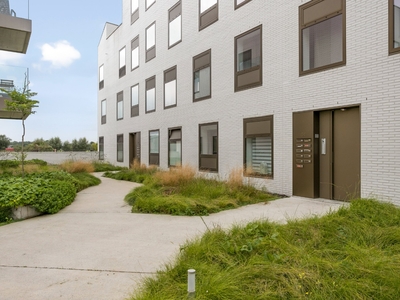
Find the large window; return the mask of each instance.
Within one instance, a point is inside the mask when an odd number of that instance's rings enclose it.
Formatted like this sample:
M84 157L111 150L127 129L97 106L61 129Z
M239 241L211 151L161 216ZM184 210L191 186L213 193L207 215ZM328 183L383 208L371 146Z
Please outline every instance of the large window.
M254 176L273 177L273 116L267 116L265 117L261 117L244 119L244 160L245 174L249 176Z
M181 3L180 1L172 7L169 11L168 13L169 21L169 47L172 47L180 42L182 38L182 26L181 7Z
M400 0L389 0L389 53L399 53L400 51Z
M252 0L235 0L235 9L236 9L242 6L251 1Z
M156 26L155 22L150 25L150 26L146 28L146 62L150 61L152 59L156 56Z
M169 69L164 72L164 108L166 108L173 107L177 105L177 71L176 66Z
M235 38L235 91L238 91L262 85L262 28L261 25L236 37Z
M122 120L124 115L124 109L123 111L124 106L123 97L123 93L122 91L117 94L117 120Z
M156 1L157 0L146 0L146 10L150 8Z
M106 124L106 109L107 105L106 100L102 100L101 103L101 124Z
M123 160L124 152L123 154L124 142L123 135L121 134L119 135L117 135L117 161L119 162L123 162Z
M139 67L139 36L136 36L131 42L131 70L133 70Z
M124 46L119 52L119 78L125 76L126 72L126 55L125 53L126 49Z
M152 77L146 80L146 100L146 113L153 112L156 110L156 97L155 80L155 76Z
M203 100L211 97L211 49L198 55L193 58L193 101Z
M218 123L210 123L206 124L200 124L199 127L199 169L202 170L214 171L218 171Z
M345 0L314 0L299 7L300 33L300 75L302 75L346 64L345 11Z
M182 140L181 128L174 128L168 130L168 134L169 140L168 138L169 150L169 156L168 165L171 166L180 166L182 163L182 143L181 138Z
M131 0L131 24L133 24L139 17L139 0Z
M104 87L104 65L101 65L99 68L99 90L103 89Z
M137 84L131 87L131 117L134 117L139 115L139 84Z
M199 18L199 30L201 30L212 24L218 20L218 0L199 0L199 13L200 11Z
M99 137L99 160L104 160L104 137Z
M159 130L152 130L154 131L149 131L149 165L159 165L159 140L160 142Z

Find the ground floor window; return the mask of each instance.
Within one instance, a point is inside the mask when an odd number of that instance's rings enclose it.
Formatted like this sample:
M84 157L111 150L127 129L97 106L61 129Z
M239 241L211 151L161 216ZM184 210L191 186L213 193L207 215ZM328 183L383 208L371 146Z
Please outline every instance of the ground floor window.
M99 160L104 160L104 137L99 137Z
M159 165L159 130L152 130L154 131L149 131L149 165Z
M122 135L117 135L117 161L119 162L123 162L123 135L121 134Z
M218 171L218 123L210 123L206 124L200 124L199 127L199 169L202 170L214 171Z
M177 128L175 129L170 129L168 130L169 134L169 166L177 166L181 165L182 161L182 149L181 132L181 128Z

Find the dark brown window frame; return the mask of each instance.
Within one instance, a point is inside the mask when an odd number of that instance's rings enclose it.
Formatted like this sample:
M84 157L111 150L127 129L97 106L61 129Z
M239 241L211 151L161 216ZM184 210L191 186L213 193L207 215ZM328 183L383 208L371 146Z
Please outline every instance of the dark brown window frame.
M131 3L131 25L139 19L139 4L138 7L133 13L132 10L132 1L130 1Z
M263 49L262 44L263 46L263 41L262 37L263 37L262 25L253 28L235 37L234 41L235 45L234 44L235 54L234 66L235 76L234 91L237 92L257 87L262 86L263 82ZM261 52L260 61L260 65L246 69L241 71L237 71L238 60L237 45L237 41L241 38L257 30L260 30L260 54ZM245 85L238 86L238 78L243 75L254 72L254 71L258 71L258 75L260 79L259 81L255 81Z
M122 134L118 134L117 137L117 148L116 146L117 152L117 162L123 162L124 160L124 135ZM122 153L122 159L119 159L118 153L119 153L120 150ZM121 151L120 149L119 151L119 147L122 147Z
M174 6L169 9L168 14L168 49L169 49L173 47L182 42L182 4L181 0L174 5ZM179 16L181 16L181 24L180 29L181 33L180 40L176 42L169 46L170 32L169 24L177 18ZM179 7L180 12L179 13L175 18L171 19L171 13L172 13Z
M177 83L177 67L176 65L164 71L164 84L163 88L164 90L163 97L164 109L172 108L177 106ZM166 106L165 99L165 84L172 81L175 80L175 104L170 105ZM170 77L172 78L167 78ZM172 80L167 80L170 79Z
M218 2L206 10L202 13L201 12L201 1L203 0L199 0L199 31L200 31L206 28L214 23L218 21L219 17L219 0L216 1ZM205 15L210 14L212 13L216 14L217 17L213 20L204 24L201 23L202 17L207 16Z
M126 75L126 46L125 46L120 49L118 55L119 53L119 65L121 64L121 60L120 62L121 55L120 55L122 50L124 50L125 52L125 59L124 66L120 67L119 68L119 78L121 78L125 76Z
M243 164L244 176L249 177L259 177L273 179L274 173L274 118L272 114L267 116L255 117L243 119ZM266 175L258 173L247 173L246 170L246 138L253 137L264 137L269 135L271 138L271 145L272 143L271 150L271 169L272 175ZM263 121L270 121L270 134L261 133L259 134L247 134L246 129L246 125L249 123L261 122Z
M102 137L99 137L99 160L104 160L104 136L100 136Z
M249 2L252 0L246 0L239 4L237 4L237 0L233 0L235 1L235 10L243 6Z
M218 122L209 122L211 123L207 123L199 124L199 138L198 142L199 142L198 146L199 160L199 169L200 171L213 172L218 172L219 160L219 126ZM201 154L201 148L202 144L201 139L201 127L203 126L207 126L209 125L216 125L217 127L217 153L209 154ZM208 168L202 167L201 162L202 158L209 158L216 159L216 168ZM214 143L213 145L213 153L214 151ZM213 143L215 142L213 138Z
M136 36L136 37L131 40L131 71L133 71L138 68L139 68L140 64L140 50L139 39L139 35ZM137 48L138 48L138 64L137 66L132 68L132 51ZM136 45L137 43L137 47Z
M146 26L145 33L145 53L146 51L145 57L145 61L148 62L156 57L156 40L157 42L156 36L157 30L156 25L156 21L153 21L147 28ZM154 46L153 46L148 49L147 48L147 42L148 44L147 37L147 30L151 27L153 26L154 24L155 37L155 41ZM154 56L148 58L148 54L149 56L154 49Z
M176 167L176 165L171 165L170 162L170 145L171 141L179 141L181 142L181 155L180 160L181 158L180 165L182 165L182 127L174 127L172 128L168 128L168 167ZM180 132L180 139L173 139L171 140L171 133L172 131L176 131L179 130Z
M134 117L139 116L139 100L140 90L139 83L136 84L131 86L130 91L130 95L131 95L130 99L131 113L131 117ZM137 85L138 89L138 103L134 105L132 105L132 88L136 87Z
M156 2L156 0L154 0L154 2L149 6L147 6L147 4L148 0L145 0L145 11L146 11L152 7Z
M156 110L156 106L157 104L156 97L157 99L156 94L157 90L156 89L156 77L155 75L151 77L146 79L145 84L145 110L146 114L149 113L155 112ZM155 98L155 102L154 109L152 110L148 110L147 105L147 91L153 88L148 89L148 82L149 82L154 79Z
M106 99L105 99L101 101L101 109L100 107L101 113L101 124L106 124L107 110L107 104ZM106 108L104 112L104 116L103 113L103 101L105 104Z
M388 26L389 32L389 55L394 54L400 53L400 46L396 48L395 48L393 44L394 42L394 20L395 22L394 13L394 0L390 0L388 1L389 5L389 22Z
M193 102L201 101L203 100L210 99L212 96L212 69L211 64L212 60L211 58L212 53L211 49L209 49L193 57L193 69L192 90L192 98ZM210 95L195 99L195 85L194 81L196 72L206 68L210 67ZM211 56L210 57L210 61L206 64L202 64L196 68L196 60L198 60L202 58L207 55Z
M99 68L99 90L103 89L104 87L104 64L102 64ZM103 73L103 77L102 79L100 78L101 72L100 70L102 69L103 70L102 73Z
M325 0L313 0L300 6L299 7L299 72L300 76L301 76L318 72L346 65L346 0L336 0L341 2L341 10L329 14L312 21L312 22L305 23L304 18L304 11L307 9L324 1ZM342 61L315 68L309 70L303 71L303 40L302 33L303 29L307 28L337 16L342 14L342 56L343 60Z
M123 91L121 91L117 93L116 110L116 120L118 121L123 120L124 116L124 106ZM118 107L120 102L122 102L122 117L119 117L118 115L119 111L118 113Z
M154 165L159 166L160 164L160 130L158 129L154 130L149 130L148 138L149 142L149 148L148 146L149 154L149 165ZM151 153L151 141L150 136L151 132L158 132L158 153ZM157 163L153 163L152 159L157 161Z

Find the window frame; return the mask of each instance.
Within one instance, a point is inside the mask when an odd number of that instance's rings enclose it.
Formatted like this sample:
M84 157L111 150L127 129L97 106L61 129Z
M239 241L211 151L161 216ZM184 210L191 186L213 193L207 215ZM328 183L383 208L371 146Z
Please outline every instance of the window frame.
M212 96L212 69L211 65L212 61L212 53L211 49L209 49L193 57L193 72L192 77L193 75L192 84L192 98L193 102L201 101L203 100L210 99ZM195 73L201 70L206 68L210 68L210 91L209 95L198 98L195 98ZM201 59L207 56L208 54L209 56L209 61L201 63ZM200 61L198 66L196 66L196 61Z
M117 154L117 162L123 162L124 160L124 135L122 134L118 134L117 137L117 148L116 146ZM119 154L121 154L121 158L120 159Z
M102 64L99 68L99 90L103 89L104 87L104 64Z
M207 9L203 12L201 12L201 4L202 0L199 0L199 31L200 31L206 28L214 23L218 21L219 17L219 0L216 0L216 4L213 5ZM210 15L211 14L216 14L216 18L215 16L213 20L207 20L209 21L202 24L202 18L204 18L208 15Z
M131 86L130 91L130 95L131 113L131 117L134 117L139 116L139 110L140 94L140 90L139 83L135 84L136 85ZM138 98L137 104L133 105L132 103L133 98L133 94L132 92L134 87L137 87L137 100Z
M171 141L180 141L180 161L179 165L182 165L182 127L175 127L171 128L168 128L168 167L177 167L177 165L171 165L170 156L170 149ZM171 135L173 131L180 131L180 138L178 139L171 139Z
M218 122L211 122L209 123L205 123L199 124L198 146L199 162L199 170L201 171L212 172L216 172L217 174L219 167L219 127ZM202 141L201 130L202 126L209 126L212 125L216 125L217 135L217 143L216 141L217 147L217 153L209 154L202 154L201 152L202 145ZM202 163L202 158L209 159L214 159L216 160L215 164L216 166L215 168L211 168L203 167L201 161ZM214 151L214 145L215 141L213 135L213 153Z
M156 21L153 21L145 30L145 48L146 52L145 59L146 63L155 58L156 56ZM149 48L148 47L148 31L153 25L154 27L154 45ZM154 49L154 56L151 56L153 51ZM149 57L150 56L152 57Z
M121 78L125 76L126 74L126 45L119 50L119 78ZM121 64L121 54L123 50L124 56L124 61L122 66Z
M263 82L263 35L262 24L255 27L239 35L234 38L234 44L235 42L234 49L235 56L234 63L234 72L235 76L234 91L237 92L257 87L262 86ZM259 65L243 70L237 71L238 62L238 40L258 30L260 31L260 61ZM239 77L248 74L255 72L256 70L260 79L260 80L252 82L251 83L239 86Z
M101 101L101 125L106 124L107 110L107 104L106 99L105 99ZM103 107L103 102L104 104L104 110Z
M149 152L149 165L153 165L158 166L160 165L160 130L158 129L154 130L149 130L148 139L149 137L149 148L148 146ZM158 152L156 153L151 153L151 133L153 132L157 132L158 134ZM153 163L152 159L156 160L156 163Z
M329 13L307 23L306 23L304 16L304 11L324 1L325 0L313 0L300 6L299 7L299 75L301 76L318 72L342 66L346 65L346 0L335 0L341 3L341 9L332 13ZM303 68L303 30L310 27L318 24L340 15L342 15L342 61L329 64L304 71Z
M99 137L99 160L104 160L104 136L100 136L102 137Z
M164 71L164 87L163 85L164 90L163 97L164 109L172 108L177 106L177 67L176 65ZM175 103L170 105L166 105L166 84L173 81L175 81Z
M145 4L146 8L145 11L146 11L152 7L156 2L156 0L151 0L153 1L149 6L148 3L149 0L145 0Z
M181 42L182 42L182 4L181 0L179 0L176 4L169 9L168 14L168 49L169 49L175 46ZM171 34L170 29L170 25L177 17L181 17L180 26L180 39L174 43L172 44L170 44L170 38ZM179 15L178 15L172 19L171 14L173 14L179 7Z
M139 0L136 0L136 3L137 1L137 6L135 10L133 10L134 6L133 8L133 1L135 1L135 0L131 0L130 2L131 8L131 25L139 19Z
M116 117L117 121L123 120L124 116L124 106L123 91L121 91L117 93L116 110ZM121 117L119 114L119 106L121 105L122 112L121 113Z
M273 179L274 175L274 115L269 115L267 116L255 117L247 118L243 119L243 172L244 176L248 177L252 177L263 178ZM271 137L271 175L266 174L254 173L248 173L247 170L246 153L247 155L246 148L246 139L252 137ZM246 125L249 123L263 122L264 121L270 121L270 133L268 134L264 133L248 134L246 130Z
M156 77L155 75L151 77L146 79L145 84L145 110L146 114L149 113L155 112L156 110L156 106L157 104L156 97L157 99L156 94L157 90L156 89ZM150 85L152 80L154 80L154 109L152 110L148 110L148 106L147 91L149 90L153 88L148 89L148 85Z
M136 36L136 37L131 40L131 71L133 71L138 68L139 68L140 64L140 50L139 39L139 35ZM133 52L136 48L138 49L137 60L137 66L133 66Z
M389 49L389 55L400 53L400 46L396 48L394 46L394 37L395 31L394 26L395 26L394 7L395 5L394 0L390 0L388 1L389 5L389 22L388 27L389 31L388 35L389 39Z
M235 10L243 6L249 2L252 0L245 0L239 4L237 4L237 0L233 0L235 1Z

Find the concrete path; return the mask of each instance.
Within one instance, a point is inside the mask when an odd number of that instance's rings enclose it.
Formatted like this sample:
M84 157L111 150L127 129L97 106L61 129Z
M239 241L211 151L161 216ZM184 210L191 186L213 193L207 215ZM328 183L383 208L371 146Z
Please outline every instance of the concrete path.
M287 198L264 204L253 205L204 217L176 217L165 215L132 214L129 207L123 200L125 195L138 184L114 180L101 177L102 182L99 186L89 188L79 193L74 203L57 214L42 216L0 227L0 300L17 300L21 299L40 300L69 299L100 300L125 299L136 288L143 277L151 276L167 262L174 259L179 250L180 245L204 232L208 227L221 226L228 229L231 225L258 219L267 219L280 222L290 219L322 214L340 207L344 203L334 201L305 199L296 197Z

